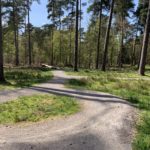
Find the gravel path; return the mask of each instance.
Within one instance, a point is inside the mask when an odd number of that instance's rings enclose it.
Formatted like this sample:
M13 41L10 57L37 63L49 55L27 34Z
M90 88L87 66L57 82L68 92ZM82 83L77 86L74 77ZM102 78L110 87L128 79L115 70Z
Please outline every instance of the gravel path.
M20 96L27 95L31 95L39 93L50 93L54 94L67 95L75 97L81 104L84 109L80 112L72 116L62 118L58 118L53 120L48 120L37 123L27 124L20 124L13 126L8 126L0 125L0 150L65 150L132 150L131 145L133 129L135 115L137 110L127 102L114 96L107 94L98 92L90 91L85 91L69 89L66 88L62 85L70 78L81 78L79 77L70 77L66 75L63 71L54 71L54 79L47 83L45 83L29 88L22 89L10 91L6 91L0 92L0 102L10 101Z

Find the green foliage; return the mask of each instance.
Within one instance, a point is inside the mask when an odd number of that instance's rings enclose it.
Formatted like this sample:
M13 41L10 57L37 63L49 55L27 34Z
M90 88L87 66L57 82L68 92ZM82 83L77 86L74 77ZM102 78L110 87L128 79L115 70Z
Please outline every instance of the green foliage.
M136 72L132 71L128 72L118 71L113 71L105 72L85 70L77 73L73 73L73 74L80 75L88 76L88 78L83 80L70 80L68 84L68 86L72 87L73 88L79 88L91 90L95 90L103 92L107 92L121 97L135 104L136 107L140 109L140 119L137 123L137 133L135 138L133 142L133 149L136 150L149 150L150 148L150 99L149 101L150 95L150 80L149 76L150 74L148 71L146 77L142 77L138 76ZM69 74L72 74L71 71Z
M145 26L147 15L148 6L149 0L139 0L138 7L136 11L137 18L139 19L139 23L143 26Z
M2 104L0 104L0 124L10 124L21 122L36 122L50 117L61 116L65 116L73 114L79 111L80 107L78 103L76 101L69 97L56 96L50 95L34 95L36 96L25 97L21 97L14 101L9 102Z

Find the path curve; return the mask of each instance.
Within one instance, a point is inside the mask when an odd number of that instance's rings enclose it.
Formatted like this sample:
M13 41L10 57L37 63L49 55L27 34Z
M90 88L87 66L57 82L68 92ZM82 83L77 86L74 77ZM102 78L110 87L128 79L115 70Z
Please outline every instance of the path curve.
M63 85L68 79L73 78L81 78L79 77L71 77L67 75L62 71L53 71L54 77L51 81L29 88L22 89L10 91L6 91L0 92L0 103L12 100L20 96L37 94L38 93L50 93L54 94L67 95L75 97L81 103L83 107L82 111L72 116L56 119L58 120L48 120L36 123L25 125L20 124L15 126L8 126L0 125L0 150L65 150L132 150L131 145L133 129L134 121L136 110L131 104L123 100L109 94L101 93L99 92L69 89L65 88Z

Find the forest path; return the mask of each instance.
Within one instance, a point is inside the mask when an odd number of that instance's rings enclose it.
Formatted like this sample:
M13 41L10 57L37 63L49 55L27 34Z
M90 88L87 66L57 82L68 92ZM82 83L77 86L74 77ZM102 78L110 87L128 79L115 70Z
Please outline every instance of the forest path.
M64 95L72 96L76 98L81 104L83 108L80 112L74 115L66 117L54 119L54 120L49 119L38 123L24 124L19 124L14 126L8 125L9 126L0 125L0 150L60 150L132 150L131 145L133 129L134 121L136 113L136 109L127 102L117 97L107 94L98 92L81 90L69 89L64 87L64 83L71 78L81 78L79 77L74 77L66 75L63 71L53 71L54 77L51 81L29 88L21 89L17 90L0 92L0 102L3 102L11 100L20 96L37 94L38 93L48 93Z

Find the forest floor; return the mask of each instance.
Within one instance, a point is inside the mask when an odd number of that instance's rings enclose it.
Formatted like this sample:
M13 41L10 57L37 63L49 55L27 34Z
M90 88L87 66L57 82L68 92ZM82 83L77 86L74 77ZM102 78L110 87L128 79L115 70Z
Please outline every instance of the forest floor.
M81 105L83 109L78 113L74 115L56 119L52 120L51 119L35 123L26 124L6 125L0 125L0 150L28 150L32 149L37 150L118 150L132 150L132 144L133 134L137 109L131 103L112 95L104 93L92 91L71 89L69 88L65 88L64 85L68 80L73 78L78 79L83 78L79 76L78 77L66 75L63 71L53 71L54 77L51 81L28 88L20 89L19 90L3 91L0 92L0 102L2 103L13 100L21 96L31 95L39 93L48 94L46 93L52 94L65 95L70 96L76 98Z

